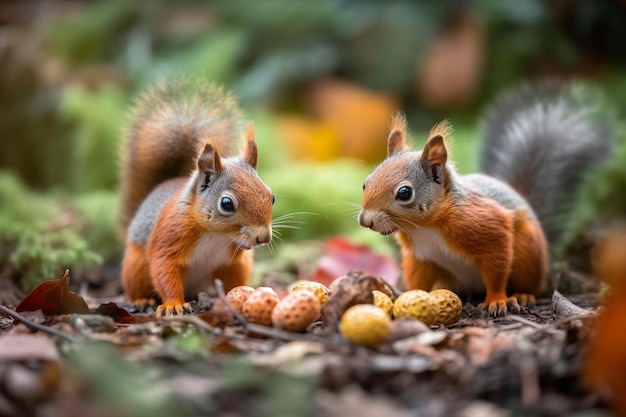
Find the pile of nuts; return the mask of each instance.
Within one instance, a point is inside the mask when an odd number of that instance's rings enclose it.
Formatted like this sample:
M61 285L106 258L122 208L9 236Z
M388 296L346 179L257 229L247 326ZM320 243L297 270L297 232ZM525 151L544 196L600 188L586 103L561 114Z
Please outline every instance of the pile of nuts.
M446 289L440 289L429 292L421 290L410 290L399 295L394 302L384 291L372 290L373 304L357 304L350 307L342 314L339 326L341 333L345 339L352 343L372 348L376 348L385 341L392 329L393 319L416 319L427 325L439 324L448 325L455 323L461 316L462 302L454 292ZM233 308L241 312L248 321L268 326L274 326L292 332L302 332L320 317L321 309L331 295L329 289L322 284L311 281L300 281L292 287L290 294L280 300L275 291L268 287L260 287L256 289L246 286L234 287L227 295L227 299Z
M303 281L293 287L291 293L281 300L273 289L268 287L260 287L256 289L248 286L238 286L229 291L226 297L233 308L241 312L246 319L251 322L268 326L274 326L288 331L297 332L303 331L320 316L321 307L328 299L330 294L328 289L322 284L310 281Z
M418 320L427 325L439 324L448 325L455 323L460 318L462 310L462 303L459 297L452 291L445 289L440 289L429 292L421 290L411 290L400 294L394 302L385 294L379 291L373 291L374 299L373 305L359 304L351 307L343 314L340 325L341 334L349 341L356 344L374 348L383 343L392 329L392 318L397 319L409 318Z

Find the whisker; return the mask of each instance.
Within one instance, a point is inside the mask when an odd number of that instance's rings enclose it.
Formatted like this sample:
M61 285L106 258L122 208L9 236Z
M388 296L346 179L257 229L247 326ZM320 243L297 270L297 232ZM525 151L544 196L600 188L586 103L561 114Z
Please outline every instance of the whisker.
M289 219L295 216L300 215L318 215L318 213L310 212L291 212L293 213L288 213L277 217L272 221L279 221L285 219Z
M290 225L284 224L280 224L276 225L272 224L273 228L280 229L301 229L301 227L299 226Z

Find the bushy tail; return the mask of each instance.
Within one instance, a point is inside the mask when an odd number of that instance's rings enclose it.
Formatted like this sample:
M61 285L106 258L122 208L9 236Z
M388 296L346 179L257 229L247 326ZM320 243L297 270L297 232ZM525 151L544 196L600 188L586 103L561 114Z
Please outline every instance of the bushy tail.
M139 206L152 189L165 180L180 176L187 176L193 170L198 147L196 142L203 136L209 135L216 140L220 148L220 154L231 155L242 132L243 115L234 97L221 87L199 79L180 79L173 81L163 81L150 88L136 100L131 116L131 120L122 143L121 192L121 233L125 234L129 224Z
M484 139L480 162L482 171L507 182L526 198L536 212L550 243L558 242L576 199L579 186L587 173L610 155L616 134L616 124L614 114L604 105L602 94L586 86L556 81L545 81L526 85L499 98L488 112L484 122Z

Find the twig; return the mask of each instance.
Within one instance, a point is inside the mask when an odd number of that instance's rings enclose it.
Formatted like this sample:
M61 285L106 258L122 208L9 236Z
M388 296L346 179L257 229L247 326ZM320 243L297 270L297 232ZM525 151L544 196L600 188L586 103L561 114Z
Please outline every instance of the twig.
M533 322L521 316L515 315L511 315L506 317L507 318L537 329L540 332L544 332L549 333L555 335L562 335L563 331L558 329L553 325L544 325Z
M245 317L238 311L234 309L227 299L224 289L223 282L219 279L214 279L215 286L218 296L225 304L228 309L233 315L245 328L249 324Z
M74 343L78 341L76 338L71 335L56 329L34 322L13 310L5 306L0 305L0 311L1 311L18 321L33 329L45 332L52 335L60 337L70 342Z
M170 322L181 322L191 324L199 328L215 335L219 335L222 334L222 330L218 328L212 326L208 323L201 319L197 316L191 315L184 315L180 316L164 316L160 319Z

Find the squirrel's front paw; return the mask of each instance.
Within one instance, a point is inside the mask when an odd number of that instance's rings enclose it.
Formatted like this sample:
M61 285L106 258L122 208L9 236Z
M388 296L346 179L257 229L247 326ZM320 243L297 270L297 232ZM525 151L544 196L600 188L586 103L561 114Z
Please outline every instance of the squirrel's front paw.
M520 313L520 307L515 297L503 297L489 300L487 299L482 303L478 305L479 309L486 310L490 317L502 317L506 315L508 310L514 313Z
M156 317L164 317L162 316L168 317L180 315L182 316L186 313L191 313L192 309L190 303L186 302L182 303L177 303L164 303L158 306L156 312Z

